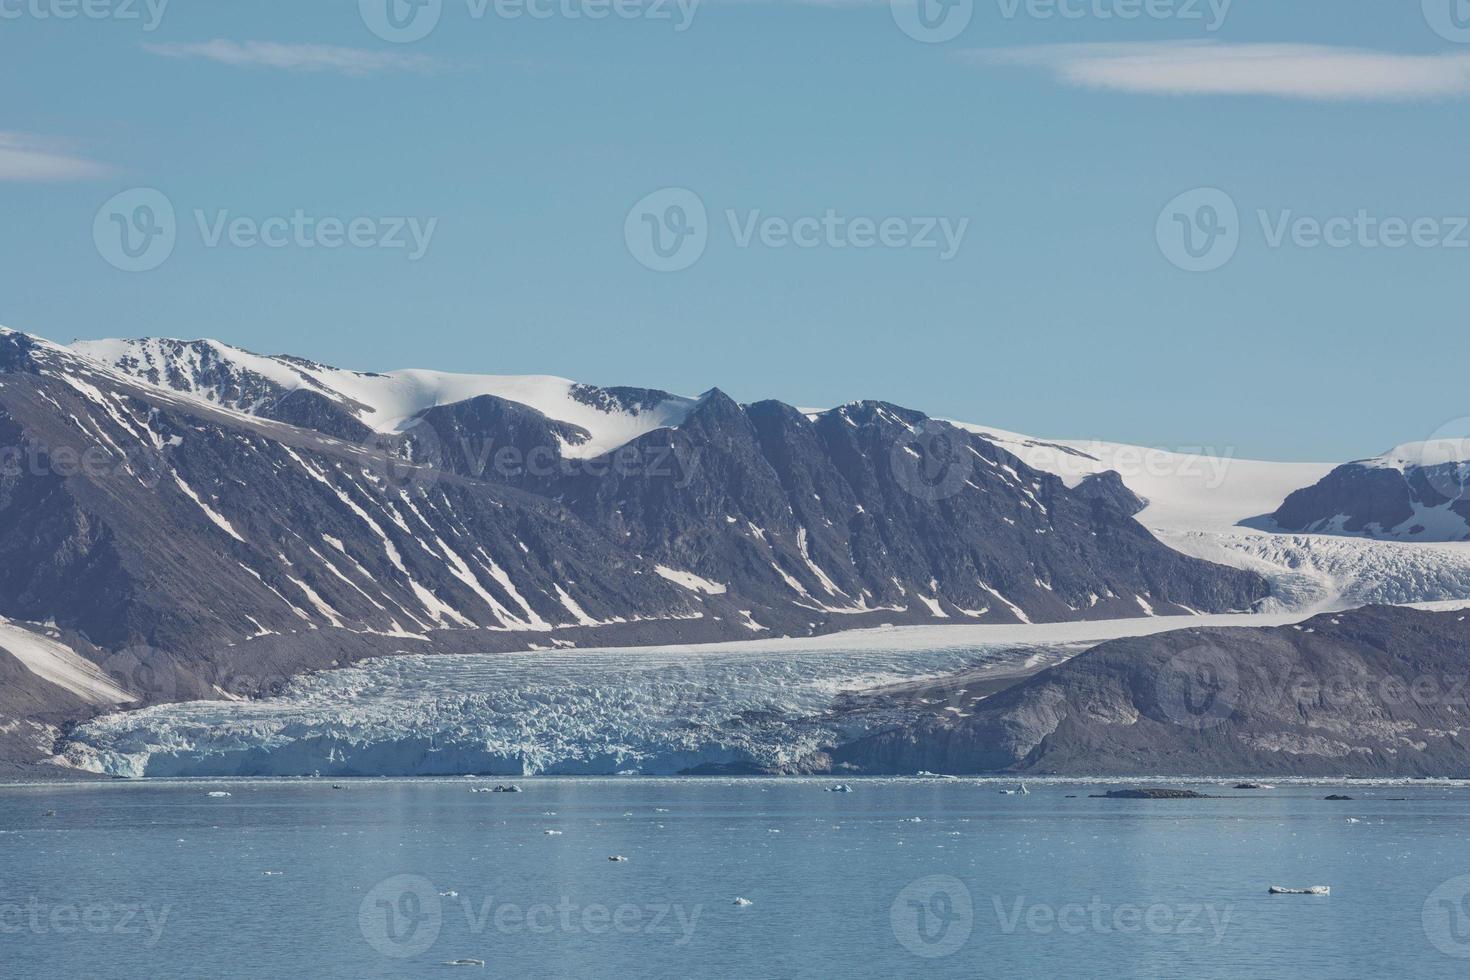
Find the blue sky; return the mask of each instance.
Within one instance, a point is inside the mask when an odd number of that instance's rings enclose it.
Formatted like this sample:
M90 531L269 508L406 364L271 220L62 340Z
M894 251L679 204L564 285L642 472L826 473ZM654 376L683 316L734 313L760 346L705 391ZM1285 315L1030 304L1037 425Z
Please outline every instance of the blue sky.
M71 0L0 0L0 75L10 96L0 112L0 323L60 340L135 335L203 336L361 369L421 367L494 373L544 373L693 393L717 385L744 402L773 397L815 407L868 397L1034 434L1194 447L1264 458L1351 459L1424 437L1466 414L1470 333L1464 322L1470 236L1455 219L1470 214L1470 34L1440 1L1234 0L1211 31L1221 0L1151 0L1173 16L1102 17L1145 6L1144 0L1067 0L1065 18L1039 0L958 0L955 9L925 8L940 31L971 14L955 38L915 40L916 11L881 0L817 3L747 0L621 1L632 16L586 17L588 0L543 0L551 17L472 16L473 0L445 0L427 37L403 44L375 35L356 0L167 4L155 26L145 0L91 0L96 17L56 18ZM159 190L175 213L173 251L148 271L123 271L97 242L114 226L103 204L138 187ZM649 269L635 204L668 187L686 190L704 211L696 258L674 272ZM1190 272L1168 229L1213 243L1197 187L1222 190L1238 215L1201 272ZM356 218L361 246L322 247L334 220L339 241ZM1392 219L1418 224L1416 240L1390 248ZM653 197L650 229L674 217L667 197ZM1330 247L1301 220L1338 221ZM123 197L116 221L132 221L137 197ZM313 232L285 231L298 210Z

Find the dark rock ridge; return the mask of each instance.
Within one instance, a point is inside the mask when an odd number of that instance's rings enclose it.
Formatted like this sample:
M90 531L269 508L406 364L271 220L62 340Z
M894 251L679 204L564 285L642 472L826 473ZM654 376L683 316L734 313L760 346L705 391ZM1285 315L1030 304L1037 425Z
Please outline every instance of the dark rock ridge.
M1314 485L1293 492L1265 523L1273 529L1312 533L1332 533L1425 541L1470 540L1470 464L1457 463L1381 465L1376 461L1360 461L1339 466Z
M1141 800L1208 799L1213 797L1192 790L1161 788L1145 788L1143 789L1131 789L1111 790L1101 794L1091 794L1095 798Z
M315 382L290 388L214 355L212 346L157 341L173 355L111 369L68 349L12 331L0 335L0 617L53 625L68 646L94 661L143 702L268 691L293 673L387 653L682 642L826 631L880 623L1048 621L1249 609L1268 593L1264 579L1187 557L1164 547L1131 518L1142 505L1111 473L1072 489L980 438L899 407L871 401L811 416L774 401L741 407L717 390L702 396L677 426L653 430L597 460L567 458L588 433L516 402L488 395L427 410L401 435L370 433L355 407ZM672 397L653 390L577 387L575 398L601 410L635 414L656 409ZM80 714L45 681L24 716Z
M1167 774L1207 776L1246 773L1336 776L1470 776L1470 660L1470 620L1464 612L1434 613L1396 607L1369 607L1355 612L1320 616L1297 627L1198 629L1109 642L966 708L967 718L940 711L919 723L876 734L831 750L809 770L873 773L980 773Z

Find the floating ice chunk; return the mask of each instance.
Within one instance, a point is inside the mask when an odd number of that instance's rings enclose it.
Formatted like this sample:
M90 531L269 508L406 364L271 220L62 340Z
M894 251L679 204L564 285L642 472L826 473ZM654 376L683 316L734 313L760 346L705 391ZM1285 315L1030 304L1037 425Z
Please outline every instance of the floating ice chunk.
M1290 888L1272 885L1268 889L1268 894L1285 894L1330 895L1330 886L1325 886L1321 885L1302 888Z
M609 856L608 860L612 862L624 862L629 861L627 857L620 855L613 855Z
M734 905L739 906L749 906L754 904L752 900L747 899L743 897L736 897L733 902Z
M207 797L216 798L229 797L233 794L227 791L211 791L207 793Z

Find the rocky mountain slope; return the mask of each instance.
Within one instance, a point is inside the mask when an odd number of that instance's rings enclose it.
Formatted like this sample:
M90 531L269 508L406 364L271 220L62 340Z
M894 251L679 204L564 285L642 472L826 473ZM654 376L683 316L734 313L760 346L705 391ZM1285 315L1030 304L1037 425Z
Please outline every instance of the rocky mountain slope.
M981 701L968 694L963 680L931 684L908 695L932 707L926 719L856 740L807 760L806 769L890 773L1060 772L1082 774L1470 775L1470 616L1463 612L1428 612L1396 607L1371 607L1347 613L1322 615L1292 627L1193 629L1109 642Z
M1407 444L1376 458L1341 465L1317 483L1293 492L1269 518L1274 529L1413 541L1470 541L1470 441L1445 440L1436 442Z
M1269 590L1259 575L1186 557L1162 545L1132 519L1143 503L1109 473L1070 486L982 438L893 405L866 402L811 416L774 401L743 407L716 390L692 400L640 389L598 389L551 379L491 379L413 372L361 376L291 358L261 358L218 345L152 341L75 351L11 330L0 333L0 617L86 657L138 702L259 694L298 672L379 654L705 640L759 634L804 634L880 622L1036 622L1251 609ZM42 679L41 698L66 715L66 693Z

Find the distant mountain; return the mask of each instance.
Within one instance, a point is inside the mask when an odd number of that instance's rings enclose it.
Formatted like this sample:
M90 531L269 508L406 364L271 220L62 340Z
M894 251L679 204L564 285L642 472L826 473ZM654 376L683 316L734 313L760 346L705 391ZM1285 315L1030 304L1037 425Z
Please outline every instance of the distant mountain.
M1470 440L1447 440L1438 442L1406 444L1376 458L1349 463L1335 469L1320 481L1291 494L1269 518L1273 529L1418 541L1470 541Z
M53 631L59 643L98 664L139 702L258 693L297 672L394 652L524 649L527 645L626 644L811 633L886 622L1034 622L1248 610L1270 591L1261 576L1188 557L1164 546L1132 519L1143 503L1109 472L1068 485L985 439L907 409L872 401L812 414L772 401L741 407L716 389L696 399L635 388L597 388L558 379L348 372L292 357L261 357L210 341L97 341L69 349L18 332L1 331L0 360L0 615L25 631Z
M976 703L962 681L938 682L909 694L931 706L927 718L845 744L807 760L800 770L876 773L966 773L989 772L1158 775L1470 776L1470 729L1466 729L1467 667L1463 653L1470 643L1470 620L1464 612L1433 613L1393 607L1370 607L1352 612L1319 616L1295 627L1191 629L1109 642Z

